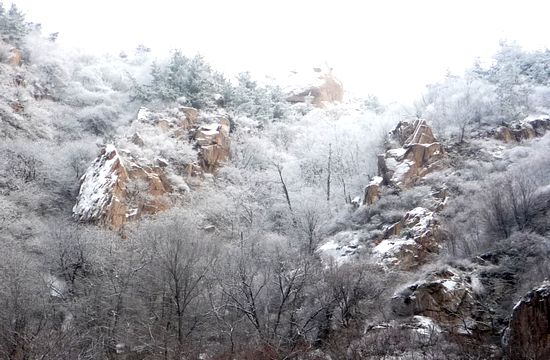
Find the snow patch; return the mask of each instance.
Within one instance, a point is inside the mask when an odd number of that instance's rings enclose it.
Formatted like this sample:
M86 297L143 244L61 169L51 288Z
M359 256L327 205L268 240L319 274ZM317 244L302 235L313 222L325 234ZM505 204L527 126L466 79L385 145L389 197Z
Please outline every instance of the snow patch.
M541 114L537 115L531 114L532 115L528 115L525 119L524 117L523 122L529 123L530 122L538 120L550 120L550 116Z
M67 285L65 281L55 276L51 275L46 275L44 278L46 282L47 286L50 290L50 296L55 297L59 297L57 298L63 297L67 290Z
M137 120L141 122L147 122L150 118L152 114L152 113L149 109L145 107L141 107L138 112L137 116Z
M458 284L454 281L450 280L446 280L442 282L442 284L447 290L451 291L455 290Z
M80 221L88 221L94 219L98 219L106 208L114 201L112 191L118 179L118 174L115 168L121 163L121 159L116 149L113 145L107 145L104 151L104 154L97 158L82 177L80 191L75 205L73 208L73 213L75 218Z
M379 176L374 176L372 180L370 181L368 185L381 185L383 182L383 178Z
M428 317L424 316L416 315L417 316L413 316L414 321L418 324L419 328L415 329L417 332L423 335L430 335L434 333L441 333L442 331L440 327L434 322L434 320Z
M395 148L397 149L392 149L387 151L387 154L394 158L400 158L405 155L405 154L407 151L407 149L403 148Z
M395 168L392 178L395 182L399 184L403 179L405 175L409 172L410 168L414 165L414 161L409 160L405 160L401 163L396 165Z
M335 235L329 239L322 245L318 247L317 251L327 258L331 258L336 261L337 265L341 265L350 261L352 257L358 253L362 247L359 243L359 233L355 231L349 232L342 232Z

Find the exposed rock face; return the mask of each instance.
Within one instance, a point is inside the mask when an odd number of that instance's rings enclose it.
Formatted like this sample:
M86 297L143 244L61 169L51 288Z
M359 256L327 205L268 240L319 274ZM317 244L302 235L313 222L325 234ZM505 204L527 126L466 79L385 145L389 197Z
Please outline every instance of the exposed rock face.
M136 218L144 214L152 214L167 209L169 205L166 196L170 189L168 182L161 169L139 165L130 158L121 155L113 145L107 145L81 179L80 192L73 210L73 216L77 221L101 224L116 230L121 229L128 219Z
M425 263L430 259L430 256L439 251L440 245L437 239L436 235L439 225L438 221L434 218L434 213L425 208L417 207L406 214L402 220L388 227L385 231L381 241L374 247L373 252L379 257L381 265L396 267L400 269L406 270L415 268Z
M287 96L286 101L293 103L304 103L309 102L318 107L322 107L327 103L341 102L343 100L344 90L342 84L330 71L323 73L321 69L315 67L313 74L308 74L304 78L303 74L294 73L292 81L294 84L287 86L285 89Z
M167 209L170 205L168 196L189 191L188 183L199 185L206 173L213 172L230 157L230 145L229 138L230 124L227 116L200 114L197 109L182 107L162 112L153 112L145 108L141 108L136 118L132 135L122 138L121 142L133 149L134 154L127 150L118 149L111 145L106 146L81 179L80 192L73 210L73 216L77 221L96 223L117 230L123 228L127 221L139 218L145 214L154 214ZM148 147L147 139L159 139L159 132L161 141L166 142L167 148L171 150L172 158L165 159L163 153ZM182 147L182 143L188 143L185 160L179 158L178 147Z
M510 322L503 338L503 342L509 359L519 360L536 359L550 359L550 282L545 282L542 286L530 292L519 301L514 308Z
M217 117L215 122L200 126L196 131L193 136L199 150L199 164L204 171L209 172L213 172L222 162L227 161L230 157L230 145L229 138L230 124L228 119L224 117Z
M338 266L349 262L359 253L360 253L363 247L360 243L361 241L361 233L358 231L344 231L336 234L326 239L322 245L316 250L324 259L332 259Z
M381 186L383 181L382 177L377 176L373 178L373 179L367 186L365 189L364 197L362 203L362 205L372 205L376 203L380 198L381 192Z
M399 147L387 150L385 154L378 155L378 168L379 174L383 179L385 185L393 185L401 187L409 187L414 184L417 180L433 170L437 168L439 160L445 155L445 151L442 145L436 141L431 129L427 124L425 120L419 119L410 122L401 121L390 133L391 138L387 145L390 147L395 146Z
M10 52L9 58L8 60L10 65L18 67L22 65L23 61L23 52L20 50L16 48L13 48Z
M197 109L186 107L179 107L179 108L161 112L153 112L143 106L138 112L136 119L140 123L152 125L165 132L173 132L175 136L185 136L191 128L196 125L199 113Z
M542 136L550 129L550 117L545 115L543 116L531 116L521 121L513 123L509 125L501 126L496 129L494 136L497 139L507 143L515 142L519 142Z
M169 137L189 141L196 149L198 154L197 161L192 163L187 164L187 172L189 176L198 177L202 177L204 172L211 173L215 171L222 163L230 158L230 122L227 115L213 114L202 114L196 109L188 107L180 107L171 111L153 113L148 108L141 108L137 117L137 121L145 124L149 124L162 131L168 134ZM135 134L133 140L136 145L140 143L139 139L135 139Z
M392 311L399 316L407 316L418 315L425 316L434 320L440 325L445 327L451 332L463 334L469 334L477 324L470 316L473 305L473 294L471 278L466 275L459 270L450 268L428 274L425 279L421 281L409 286L393 296L391 301Z

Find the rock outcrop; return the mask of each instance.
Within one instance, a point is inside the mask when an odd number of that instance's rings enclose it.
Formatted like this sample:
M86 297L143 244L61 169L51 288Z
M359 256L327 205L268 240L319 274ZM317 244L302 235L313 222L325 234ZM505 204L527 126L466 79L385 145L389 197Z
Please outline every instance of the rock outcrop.
M362 250L363 246L360 244L362 239L361 232L359 231L344 231L327 238L322 245L317 248L317 253L321 255L325 259L329 259L335 262L335 264L340 265L350 262Z
M496 129L494 133L495 138L506 143L519 142L542 136L550 129L550 117L545 115L543 116L530 116L523 120L506 125L501 126Z
M503 344L509 359L517 360L538 359L550 359L550 283L546 281L543 285L525 295L515 306L508 326L503 337Z
M444 157L445 151L442 145L437 141L425 120L417 119L411 122L401 121L390 133L390 141L386 144L389 148L386 153L378 156L378 171L383 180L384 185L392 185L400 187L410 187L420 178L424 176L438 167L439 160Z
M20 67L23 63L23 53L20 49L14 48L10 51L10 54L8 60L9 64L15 67Z
M196 109L188 107L181 107L179 108L164 112L153 112L146 108L141 108L137 117L137 122L152 125L156 131L157 128L166 133L169 138L187 141L196 149L198 155L196 161L186 164L188 176L202 177L204 173L213 173L222 163L230 158L230 122L227 114L209 114L201 113Z
M202 169L207 172L212 172L219 167L222 162L227 161L230 157L230 145L229 140L230 124L228 119L224 117L216 117L214 122L200 126L194 133L193 137L199 152L199 164Z
M140 165L127 154L123 156L113 145L107 145L81 178L81 186L77 201L73 209L73 215L76 220L82 222L91 222L107 226L115 230L121 229L128 220L139 217L145 214L153 214L167 209L169 205L167 195L170 190L170 186L161 168L156 168Z
M363 202L362 200L362 205L372 205L376 203L380 199L381 193L381 186L383 182L383 178L376 175L369 183L366 187L364 193Z
M78 221L100 224L116 230L123 228L127 221L138 218L145 214L154 214L167 209L170 205L169 197L178 193L189 191L188 184L200 185L207 173L215 172L220 165L230 157L230 123L226 115L220 114L204 114L193 108L182 107L162 112L154 112L144 108L140 108L129 135L121 138L119 142L124 146L107 145L88 169L81 180L81 185L76 204L73 209L73 216ZM157 145L160 140L170 151L170 155L161 149L153 148L148 139L153 139ZM183 148L185 143L186 150L181 153L187 158L179 158L179 148Z
M409 270L417 267L427 262L433 254L440 250L440 245L436 235L439 227L439 223L435 218L434 213L425 208L418 207L406 213L402 220L386 228L382 237L373 249L374 254L379 258L379 263L385 266L398 268L404 270Z
M471 316L474 301L472 285L472 277L454 268L449 268L428 274L423 280L410 285L393 296L391 302L392 311L399 316L409 316L418 315L427 317L434 320L441 326L454 333L468 335L474 330L477 324Z
M324 72L318 68L314 68L312 74L293 73L289 79L292 84L286 86L284 90L287 94L286 101L293 103L312 103L314 106L321 107L328 103L342 102L344 94L343 84L333 75L331 70Z

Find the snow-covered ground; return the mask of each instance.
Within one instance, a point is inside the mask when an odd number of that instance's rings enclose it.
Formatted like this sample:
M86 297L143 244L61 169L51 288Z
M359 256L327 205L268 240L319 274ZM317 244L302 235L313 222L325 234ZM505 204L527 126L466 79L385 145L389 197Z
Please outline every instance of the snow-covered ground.
M363 247L360 243L361 235L361 231L344 231L346 232L341 232L329 238L320 246L319 246L317 251L326 259L330 259L335 261L339 265L350 262L353 257L360 252Z

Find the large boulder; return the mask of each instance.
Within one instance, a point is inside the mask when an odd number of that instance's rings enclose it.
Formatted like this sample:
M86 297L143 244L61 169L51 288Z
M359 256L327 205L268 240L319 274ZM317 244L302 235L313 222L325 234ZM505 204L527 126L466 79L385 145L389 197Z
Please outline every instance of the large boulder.
M179 193L183 194L189 191L189 184L199 186L206 177L206 173L213 173L225 161L230 158L230 122L225 114L206 114L192 108L180 107L159 112L154 112L146 108L140 109L130 129L130 133L117 139L117 143L122 146L107 145L87 170L82 178L79 194L73 210L73 216L77 221L100 224L115 230L122 229L127 222L141 217L146 214L154 214L167 209L170 205L169 197L175 199ZM159 142L164 143L158 147Z
M515 305L510 321L503 338L503 343L509 359L519 360L536 359L550 359L550 282L546 282L538 288L529 292Z
M212 119L210 119L215 121L199 126L193 134L193 139L195 142L199 152L199 164L202 169L207 172L214 172L222 163L230 158L230 142L229 137L230 127L230 123L226 116L217 116Z
M77 221L94 223L104 225L115 230L121 229L128 220L139 217L144 214L153 214L167 209L169 205L166 195L170 192L170 186L161 168L141 165L129 156L124 156L112 145L107 145L81 178L81 184L77 201L73 209L73 216Z
M453 333L468 335L472 333L478 324L471 316L474 305L474 292L472 288L472 276L454 268L448 268L431 272L422 279L396 293L391 300L391 308L396 315L406 317L416 315L424 316L434 320L441 326Z
M8 60L9 64L15 67L19 67L22 66L23 62L23 53L20 49L14 48L10 50L10 52Z
M437 234L439 227L439 223L436 219L434 213L425 208L418 207L406 213L402 220L386 228L381 238L373 249L373 251L380 264L387 267L394 267L403 270L410 270L426 263L435 253L439 252L441 246Z
M150 125L164 132L170 133L175 137L182 137L187 136L189 130L196 126L199 115L199 111L197 109L181 106L177 108L164 111L154 112L147 108L143 107L139 110L135 121L143 125Z
M381 193L381 186L383 182L383 178L376 175L369 183L366 187L364 193L363 202L362 200L362 205L372 205L376 203L380 199Z
M139 110L136 121L141 126L151 126L153 131L166 133L167 139L175 139L189 142L197 151L197 157L195 161L185 164L186 172L189 176L196 178L203 178L205 173L213 173L225 161L230 158L230 123L228 115L224 113L216 113L212 114L200 112L196 109L182 106L178 108L160 112L155 112L143 107ZM131 139L136 144L143 143L134 134Z
M328 103L342 102L344 94L343 84L333 75L331 70L324 71L319 68L314 68L312 73L303 73L293 72L287 81L288 83L283 89L287 95L286 100L292 103L312 103L314 106L321 107Z
M392 185L400 187L410 187L421 178L438 167L439 161L445 156L445 151L443 147L436 139L433 134L432 130L423 119L417 119L411 122L401 121L390 133L390 138L387 144L389 148L385 153L378 156L378 171L383 180L384 185Z
M506 143L520 142L542 136L550 129L550 117L546 115L542 115L538 116L530 116L520 121L514 122L510 124L499 126L494 132L494 137Z

